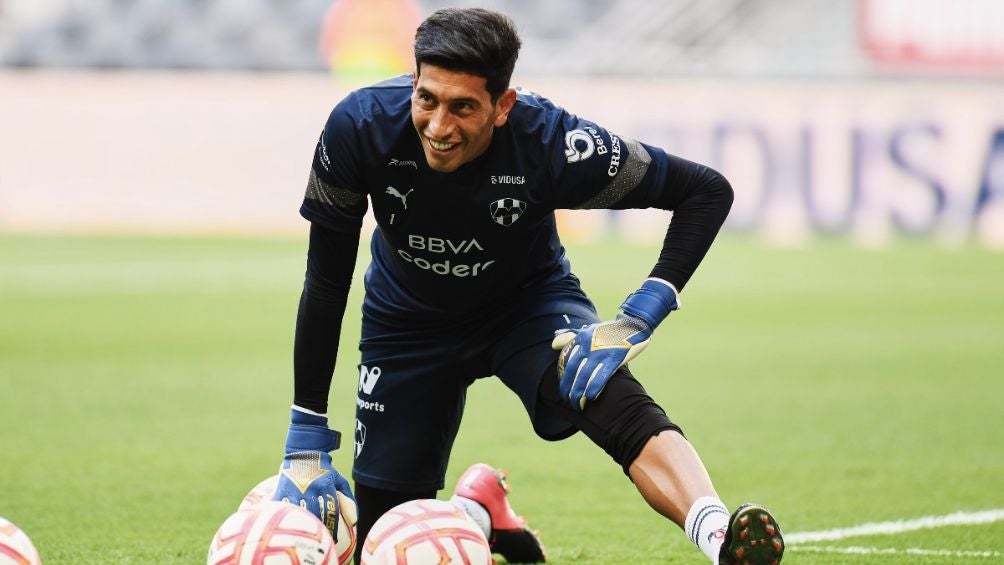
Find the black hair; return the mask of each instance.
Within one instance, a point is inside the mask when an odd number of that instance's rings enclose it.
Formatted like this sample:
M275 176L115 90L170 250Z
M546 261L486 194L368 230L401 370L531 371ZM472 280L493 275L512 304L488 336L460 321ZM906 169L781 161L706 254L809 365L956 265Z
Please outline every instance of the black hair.
M416 33L414 50L416 65L416 74L420 73L422 62L449 70L466 73L486 78L486 88L494 102L507 89L518 57L521 42L514 23L507 15L480 8L448 8L436 11L420 24Z

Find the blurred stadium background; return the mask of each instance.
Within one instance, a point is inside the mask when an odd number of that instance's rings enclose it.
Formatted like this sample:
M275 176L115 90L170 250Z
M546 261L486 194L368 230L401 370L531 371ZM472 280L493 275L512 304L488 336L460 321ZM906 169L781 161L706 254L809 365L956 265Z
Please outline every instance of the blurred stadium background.
M993 0L618 0L500 1L455 2L451 5L486 5L512 14L526 39L514 83L542 93L573 111L618 131L723 170L737 187L737 201L728 229L756 233L775 244L800 244L813 234L841 234L868 245L884 245L899 233L952 246L974 241L994 248L1004 247L1004 49L1004 4ZM410 69L409 46L414 27L424 14L452 3L429 0L0 0L0 230L197 231L292 231L303 227L295 212L312 145L329 109L350 88ZM567 235L591 237L613 229L644 240L661 238L663 217L633 212L625 214L577 214L566 219Z
M684 294L685 306L632 367L700 449L725 501L760 500L772 506L801 543L789 561L816 564L937 564L1004 560L1004 379L1004 2L997 0L457 0L0 0L0 514L27 530L47 563L199 563L214 531L249 488L275 470L287 423L294 314L302 283L305 223L298 214L315 140L331 107L350 89L410 69L410 37L422 16L447 5L493 7L514 16L526 44L513 80L602 125L724 171L736 189L736 204L722 236ZM553 445L535 439L517 401L492 379L473 388L446 482L475 460L504 465L512 472L516 507L541 529L554 563L699 563L704 558L649 511L615 465L581 436ZM665 212L563 213L561 226L575 267L601 312L609 315L647 269L665 232ZM332 426L345 432L353 427L358 324L346 322L332 394ZM833 529L949 515L958 525L868 538ZM741 434L752 425L776 431L772 441L745 446ZM362 271L358 266L348 312L358 312ZM349 472L351 448L333 454L339 469Z

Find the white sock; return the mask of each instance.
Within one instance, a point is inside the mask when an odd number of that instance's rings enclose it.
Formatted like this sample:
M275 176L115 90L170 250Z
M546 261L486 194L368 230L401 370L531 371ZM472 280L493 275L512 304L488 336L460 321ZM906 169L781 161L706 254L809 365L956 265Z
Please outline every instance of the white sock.
M450 502L462 509L482 530L487 538L491 540L491 521L489 513L482 505L471 499L457 495L453 495Z
M721 546L723 542L730 514L721 500L715 497L704 496L695 501L688 513L685 523L685 532L688 538L696 545L717 565Z

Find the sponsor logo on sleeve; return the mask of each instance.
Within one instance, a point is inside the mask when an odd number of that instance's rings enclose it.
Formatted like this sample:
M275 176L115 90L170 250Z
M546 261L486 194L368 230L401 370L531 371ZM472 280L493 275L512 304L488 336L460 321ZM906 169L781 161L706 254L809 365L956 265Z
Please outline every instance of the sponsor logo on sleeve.
M581 129L577 129L568 131L565 136L565 143L566 147L565 152L567 162L572 163L584 161L594 154L603 155L607 153L608 149L602 136L598 130L589 126L585 126Z
M621 139L615 135L611 134L611 156L607 172L609 177L614 177L618 174L621 161Z
M588 134L582 130L578 129L566 132L565 141L566 147L565 154L568 163L573 163L585 160L593 155L595 148L594 143Z
M319 140L319 159L323 168L328 172L331 173L331 164L324 140L324 134L323 130L321 136Z

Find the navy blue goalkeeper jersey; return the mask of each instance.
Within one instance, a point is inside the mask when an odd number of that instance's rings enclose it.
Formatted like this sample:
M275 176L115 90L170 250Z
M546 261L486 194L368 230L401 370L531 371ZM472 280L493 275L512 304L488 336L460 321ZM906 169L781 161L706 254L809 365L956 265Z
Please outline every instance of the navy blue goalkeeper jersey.
M450 173L435 172L426 163L420 139L411 120L412 77L404 76L353 92L334 108L318 141L301 214L310 221L339 233L358 232L370 204L378 226L371 240L372 262L366 275L365 309L381 315L402 318L452 317L477 312L480 306L502 303L515 292L569 277L570 267L557 233L554 210L580 208L675 208L700 191L710 169L666 154L661 150L618 135L573 114L532 93L521 91L505 125L495 129L486 153ZM677 227L680 245L665 246L654 273L681 288L702 258L725 216L718 210L708 222L700 219L705 210L693 209L701 241L688 243L687 221Z

